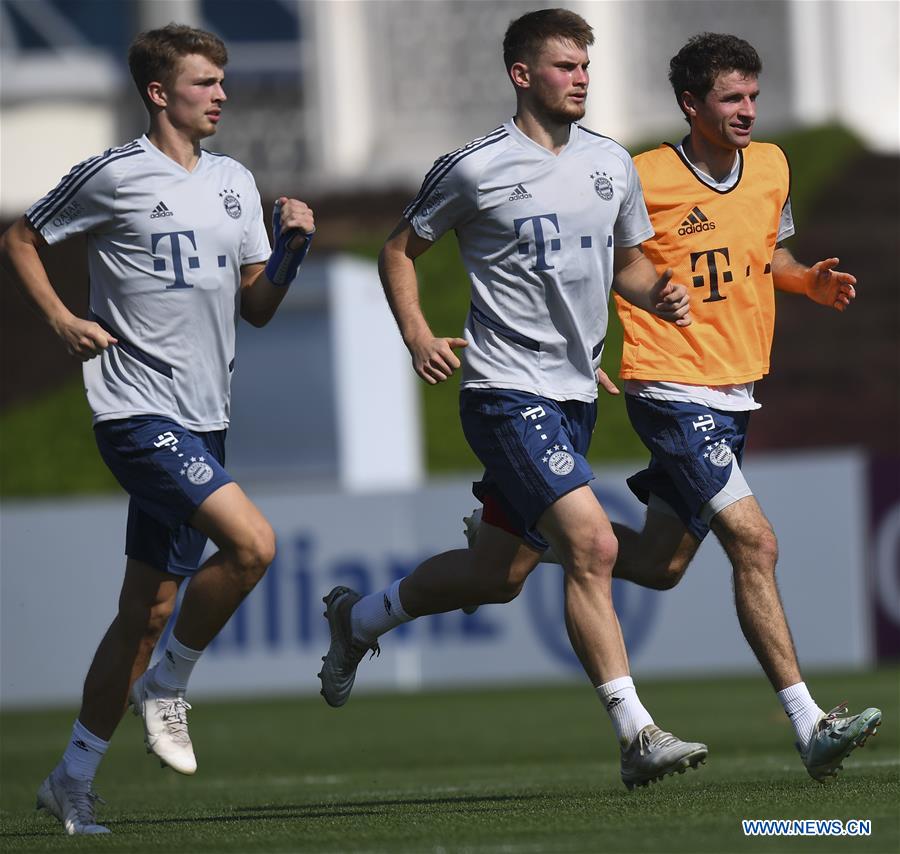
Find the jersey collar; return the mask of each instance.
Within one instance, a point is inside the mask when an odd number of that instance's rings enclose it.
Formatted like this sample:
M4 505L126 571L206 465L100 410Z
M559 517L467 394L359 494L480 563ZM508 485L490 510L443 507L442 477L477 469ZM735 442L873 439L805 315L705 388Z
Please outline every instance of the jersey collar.
M536 142L519 129L511 117L503 125L512 139L528 150L538 153L547 158L558 159L564 156L574 147L578 137L578 126L575 122L570 125L570 132L568 141L558 154L554 154L543 146Z
M694 177L699 182L705 187L715 192L723 195L732 192L740 183L744 166L744 159L743 150L738 150L735 164L731 172L724 182L717 182L693 165L684 152L683 141L679 144L663 143L663 145L671 149L679 158L683 164Z
M140 144L147 152L172 171L184 176L193 176L199 174L205 166L205 163L208 158L203 156L207 153L202 148L198 160L193 170L189 171L164 153L151 142L145 133L138 140Z

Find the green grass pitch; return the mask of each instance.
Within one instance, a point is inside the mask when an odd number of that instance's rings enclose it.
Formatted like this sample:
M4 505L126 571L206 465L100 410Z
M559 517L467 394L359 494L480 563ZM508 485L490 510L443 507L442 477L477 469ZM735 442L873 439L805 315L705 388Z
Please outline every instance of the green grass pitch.
M231 702L198 699L189 719L200 768L193 778L180 777L145 755L138 720L126 716L95 783L108 803L99 807L99 818L113 830L112 836L67 838L56 822L33 813L34 790L57 759L70 730L73 711L8 712L0 716L0 851L36 851L497 852L897 852L900 848L900 765L897 718L900 710L900 670L860 674L811 675L808 680L813 693L825 707L846 699L854 712L875 704L885 712L880 734L850 756L837 782L823 787L808 778L792 745L792 729L763 678L639 681L642 699L661 725L686 738L707 741L711 752L706 766L629 794L618 779L617 748L605 713L587 684L402 695L357 695L341 710L329 709L319 697ZM741 818L870 819L871 837L743 837Z

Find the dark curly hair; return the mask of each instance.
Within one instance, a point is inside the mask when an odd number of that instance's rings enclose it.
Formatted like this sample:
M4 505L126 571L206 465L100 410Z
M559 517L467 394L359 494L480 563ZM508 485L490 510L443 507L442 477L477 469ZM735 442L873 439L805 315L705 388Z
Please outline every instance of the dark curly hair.
M670 61L669 79L680 109L685 110L680 99L685 90L700 99L704 99L714 85L718 73L736 71L748 76L755 77L761 73L762 63L756 50L746 41L730 34L702 33L692 37Z

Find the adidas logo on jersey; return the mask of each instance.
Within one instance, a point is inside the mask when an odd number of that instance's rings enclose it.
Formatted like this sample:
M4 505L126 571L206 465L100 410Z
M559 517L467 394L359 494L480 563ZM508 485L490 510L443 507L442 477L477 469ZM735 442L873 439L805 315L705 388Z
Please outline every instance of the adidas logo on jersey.
M710 221L696 205L691 211L686 219L682 223L677 233L681 236L702 232L715 230L717 224L713 221Z
M160 201L150 215L150 218L159 218L172 216L173 212L169 210L163 201Z
M532 198L532 195L526 190L522 183L519 183L508 198L509 201L528 199Z

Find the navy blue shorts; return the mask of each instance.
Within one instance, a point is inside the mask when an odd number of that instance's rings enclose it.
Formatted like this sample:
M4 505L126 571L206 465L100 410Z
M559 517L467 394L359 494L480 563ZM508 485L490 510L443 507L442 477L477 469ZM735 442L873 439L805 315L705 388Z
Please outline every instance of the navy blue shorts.
M656 400L626 395L627 412L633 427L652 455L649 466L628 479L627 483L639 500L646 504L653 493L671 506L688 529L701 540L709 533L709 526L700 516L700 509L724 488L730 477L733 458L740 465L743 457L750 412L715 410L693 402Z
M223 468L224 456L225 430L195 433L168 419L154 416L142 416L126 419L100 422L94 426L95 437L101 456L120 484L130 495L126 539L126 555L163 571L179 575L191 575L199 566L208 537L189 525L188 520L207 497L232 479Z
M463 389L460 395L460 418L467 441L485 468L484 478L473 485L473 494L483 502L489 497L497 500L505 512L515 532L529 544L542 551L548 546L534 526L547 508L562 496L593 479L594 475L585 458L596 420L596 402L556 401L519 391L503 389Z

